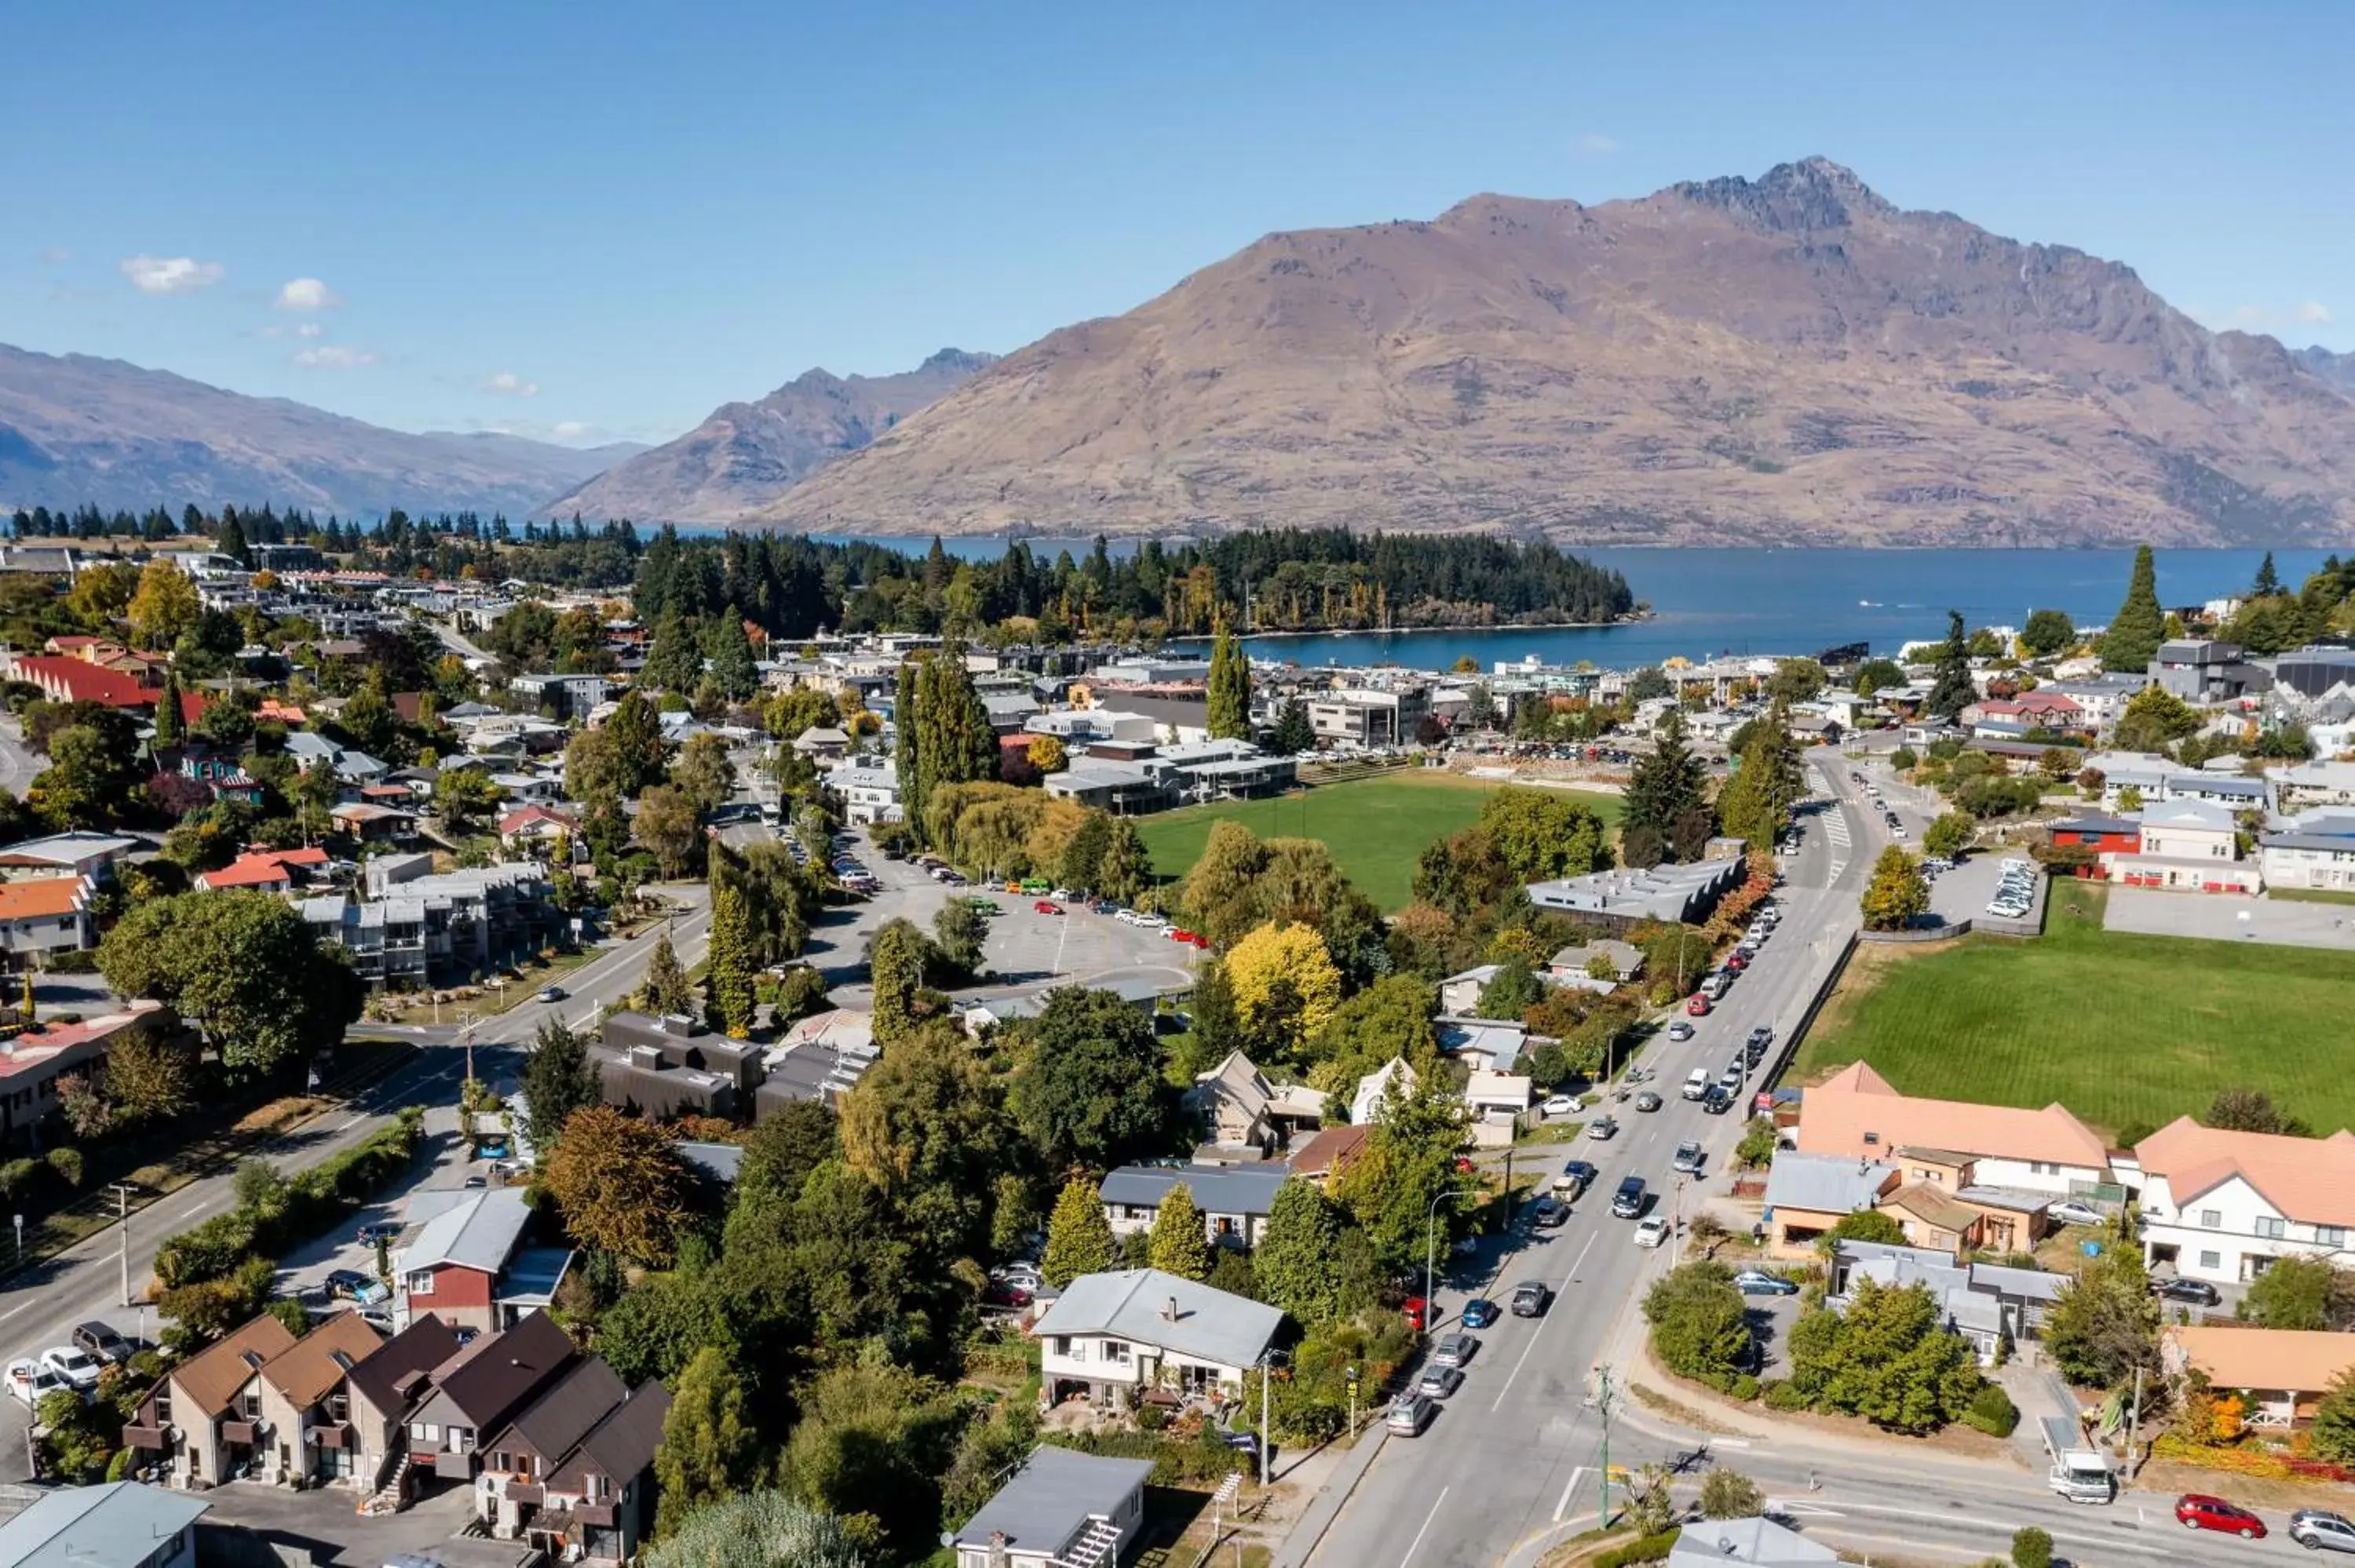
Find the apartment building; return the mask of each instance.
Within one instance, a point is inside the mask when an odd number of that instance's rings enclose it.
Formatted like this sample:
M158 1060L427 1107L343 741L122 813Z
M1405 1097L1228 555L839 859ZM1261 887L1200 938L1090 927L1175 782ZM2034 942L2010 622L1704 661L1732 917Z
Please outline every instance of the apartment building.
M2348 1240L2355 1226L2355 1133L2343 1128L2324 1139L2207 1128L2186 1116L2137 1144L2133 1158L2139 1175L2142 1237L2147 1261L2155 1267L2171 1266L2183 1276L2222 1283L2247 1282L2285 1255L2320 1257L2341 1268L2355 1263Z

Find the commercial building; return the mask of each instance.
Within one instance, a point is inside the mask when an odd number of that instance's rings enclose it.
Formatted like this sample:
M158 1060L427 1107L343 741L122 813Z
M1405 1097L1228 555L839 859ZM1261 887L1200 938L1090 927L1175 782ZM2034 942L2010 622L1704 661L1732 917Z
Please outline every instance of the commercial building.
M1664 864L1648 869L1620 869L1528 885L1527 891L1531 903L1540 908L1572 916L1583 923L1603 926L1620 935L1652 921L1704 925L1721 898L1742 884L1747 874L1747 862L1739 854L1685 864Z

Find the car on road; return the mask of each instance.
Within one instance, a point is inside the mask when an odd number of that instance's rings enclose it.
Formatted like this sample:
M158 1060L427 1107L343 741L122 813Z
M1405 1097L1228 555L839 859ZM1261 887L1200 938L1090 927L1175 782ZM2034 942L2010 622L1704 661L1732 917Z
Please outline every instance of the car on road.
M1437 1407L1433 1401L1419 1393L1401 1394L1392 1401L1384 1417L1385 1426L1390 1435L1405 1437L1419 1436L1433 1418Z
M2206 1307L2221 1305L2221 1294L2213 1285L2204 1281L2170 1277L2154 1281L2151 1286L2152 1292L2164 1299L2188 1303Z
M134 1351L134 1347L108 1324L95 1319L78 1324L70 1333L69 1340L74 1346L101 1361L109 1364L117 1364L128 1361Z
M1758 1269L1745 1269L1736 1272L1732 1280L1738 1291L1744 1295L1785 1296L1797 1294L1801 1288L1799 1285L1781 1276Z
M565 1000L567 993L561 986L550 984L541 988L538 993L538 1000L543 1003L553 1003Z
M2072 1199L2050 1204L2046 1211L2049 1217L2057 1224L2077 1225L2097 1225L2105 1223L2105 1217L2102 1212L2086 1203Z
M365 1305L384 1299L389 1294L387 1287L379 1281L356 1270L348 1269L336 1269L327 1276L325 1283L332 1293Z
M1668 1231L1668 1222L1665 1216L1656 1214L1646 1217L1639 1223L1634 1234L1635 1244L1639 1247L1657 1248L1666 1244Z
M1655 1091L1646 1090L1635 1096L1634 1104L1638 1112L1650 1113L1658 1111L1664 1104L1663 1097Z
M1682 1086L1681 1097L1688 1100L1698 1100L1703 1097L1710 1086L1710 1076L1705 1067L1695 1067L1689 1075Z
M1459 1368L1467 1364L1477 1352L1479 1342L1476 1337L1467 1333L1451 1333L1437 1340L1433 1347L1432 1359L1436 1365Z
M1751 1031L1746 1042L1747 1048L1754 1054L1771 1046L1774 1039L1774 1033L1771 1027L1760 1024Z
M1703 1112L1712 1115L1722 1115L1730 1109L1734 1102L1734 1096L1721 1085L1712 1084L1702 1097L1700 1104Z
M1538 1200L1531 1207L1531 1224L1540 1229L1557 1228L1566 1223L1571 1212L1569 1206L1555 1197L1548 1196Z
M59 1374L33 1358L22 1358L8 1362L4 1372L9 1394L25 1404L28 1408L37 1406L39 1401L50 1393L67 1390L71 1386Z
M1641 1216L1648 1197L1645 1180L1640 1176L1631 1175L1623 1179L1614 1195L1610 1212L1615 1217L1632 1219Z
M2318 1509L2299 1509L2290 1515L2287 1531L2292 1539L2307 1549L2355 1553L2355 1522L2336 1512Z
M357 1238L361 1245L372 1247L382 1242L389 1242L398 1238L404 1227L398 1222L380 1221L365 1224L357 1228Z
M1466 1302L1461 1313L1461 1319L1465 1329L1477 1330L1486 1329L1495 1322L1498 1315L1498 1309L1494 1302L1485 1298L1475 1298Z
M1543 1316L1550 1298L1550 1287L1543 1282L1539 1280L1526 1280L1517 1287L1510 1300L1510 1310L1516 1317L1533 1318Z
M1596 1118L1587 1125L1587 1136L1592 1140L1605 1141L1615 1136L1618 1129L1615 1120L1607 1115Z
M2268 1532L2265 1524L2256 1514L2222 1499L2206 1494L2186 1494L2179 1499L2174 1510L2177 1520L2187 1528L2234 1534L2245 1540L2264 1539Z
M1554 1094L1547 1097L1540 1107L1544 1115L1550 1118L1572 1115L1579 1108L1577 1097L1565 1094Z
M1596 1168L1589 1162L1582 1160L1573 1159L1566 1161L1553 1185L1557 1195L1575 1196L1584 1192L1592 1183L1598 1173Z
M1463 1372L1453 1366L1434 1365L1424 1370L1415 1384L1414 1393L1426 1399L1445 1400L1462 1386L1464 1380Z
M69 1345L48 1348L40 1354L40 1363L77 1390L87 1390L94 1387L102 1370L102 1363L79 1348Z
M1701 1144L1696 1140L1686 1140L1679 1143L1674 1154L1673 1167L1678 1172L1698 1176L1701 1171L1705 1162L1705 1156Z
M1041 915L1059 916L1065 913L1065 907L1049 899L1041 898L1033 903L1034 912Z
M1707 1016L1710 1012L1711 1002L1706 995L1697 994L1689 999L1686 1005L1686 1011L1689 1015L1694 1017Z
M1689 1022L1679 1021L1671 1024L1667 1032L1668 1038L1676 1042L1681 1042L1692 1039L1697 1032Z

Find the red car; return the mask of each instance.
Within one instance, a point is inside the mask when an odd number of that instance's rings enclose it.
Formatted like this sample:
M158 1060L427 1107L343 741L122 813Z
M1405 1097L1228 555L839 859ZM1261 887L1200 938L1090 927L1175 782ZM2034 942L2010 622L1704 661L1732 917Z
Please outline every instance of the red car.
M1416 1296L1407 1298L1401 1308L1408 1328L1421 1332L1426 1325L1427 1304L1423 1297Z
M1039 899L1034 903L1034 912L1043 915L1061 915L1065 913L1062 906L1050 900Z
M1189 930L1182 928L1173 928L1167 933L1169 939L1178 942L1202 948L1209 947L1207 939Z
M1725 968L1739 973L1746 969L1749 961L1747 957L1737 952L1728 957L1725 961Z
M1710 1011L1710 1003L1707 995L1696 994L1689 999L1686 1009L1688 1015L1696 1017L1707 1016Z
M2174 1515L2186 1528L2232 1533L2247 1540L2262 1539L2267 1535L2266 1526L2257 1515L2220 1498L2200 1494L2187 1494L2179 1499Z

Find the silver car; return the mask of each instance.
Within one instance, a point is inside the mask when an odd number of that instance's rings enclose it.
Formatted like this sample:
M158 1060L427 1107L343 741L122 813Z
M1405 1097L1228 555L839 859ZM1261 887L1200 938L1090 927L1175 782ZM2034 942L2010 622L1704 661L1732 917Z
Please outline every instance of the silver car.
M2355 1524L2340 1514L2319 1509L2301 1509L2291 1514L2288 1530L2291 1538L2306 1548L2355 1554Z
M1464 1378L1462 1372L1455 1366L1434 1365L1425 1370L1416 1383L1414 1392L1421 1396L1432 1399L1446 1399L1463 1385Z
M1443 1336L1433 1346L1432 1360L1436 1366L1450 1369L1459 1369L1468 1363L1477 1351L1479 1340L1471 1334L1459 1332Z
M1405 1437L1419 1436L1430 1422L1437 1407L1433 1401L1418 1393L1399 1395L1391 1404L1385 1416L1385 1425L1390 1435Z

